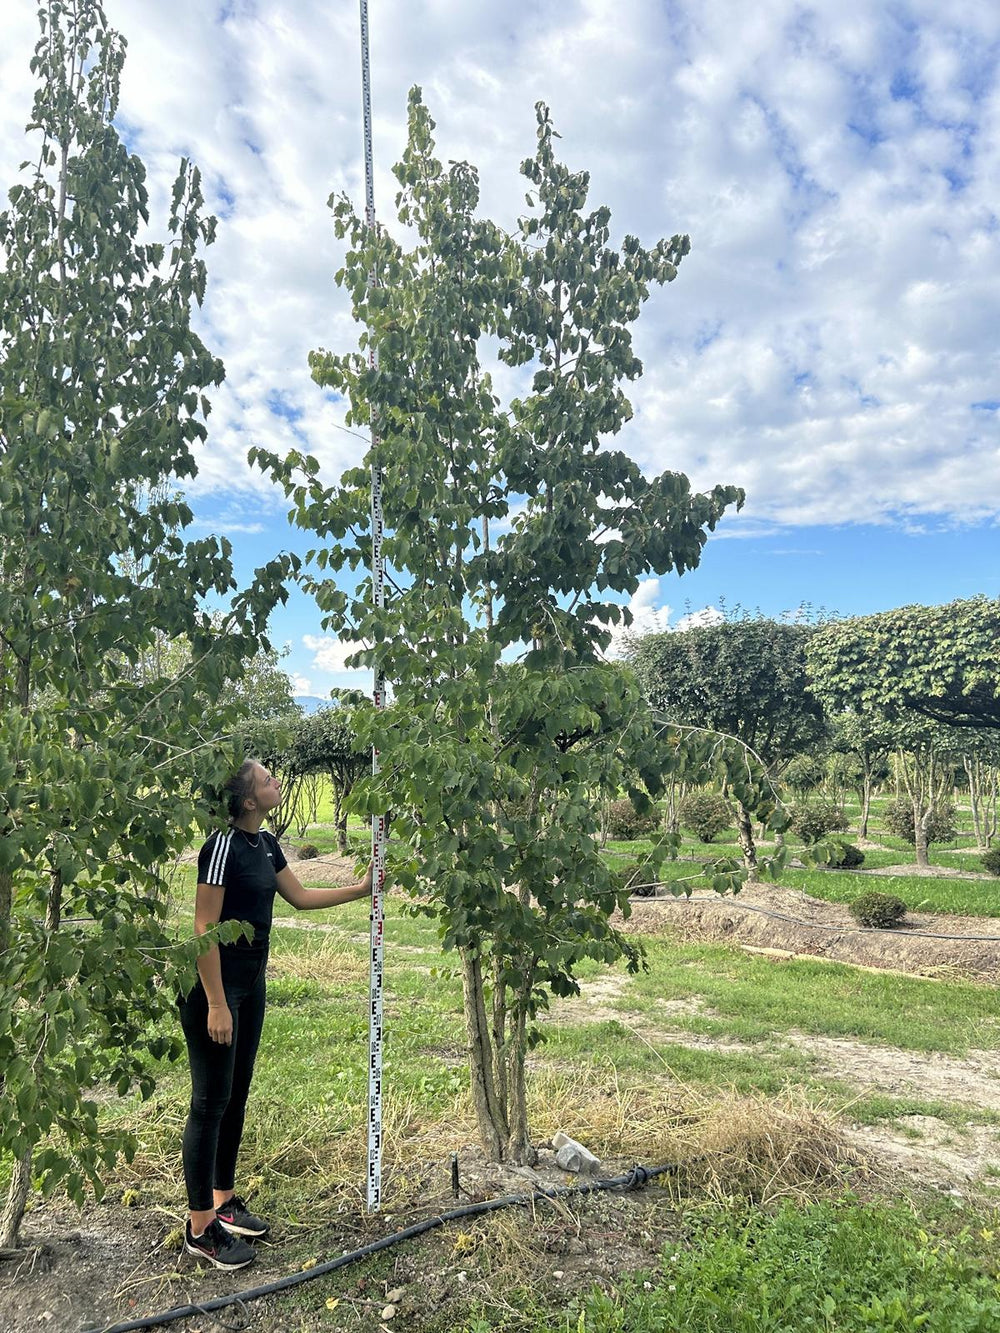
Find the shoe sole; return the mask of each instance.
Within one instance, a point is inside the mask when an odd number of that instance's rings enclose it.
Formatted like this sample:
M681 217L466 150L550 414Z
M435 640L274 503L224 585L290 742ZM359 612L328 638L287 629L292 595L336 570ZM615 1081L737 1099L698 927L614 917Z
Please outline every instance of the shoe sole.
M256 1256L252 1256L245 1260L238 1262L226 1262L218 1259L202 1250L192 1246L185 1240L184 1251L188 1254L207 1262L220 1269L233 1270L238 1270L251 1264Z
M230 1233L233 1234L255 1238L261 1238L267 1235L270 1229L266 1226L260 1230L254 1230L236 1225L232 1223L225 1221L222 1217L217 1215L217 1219L222 1227Z

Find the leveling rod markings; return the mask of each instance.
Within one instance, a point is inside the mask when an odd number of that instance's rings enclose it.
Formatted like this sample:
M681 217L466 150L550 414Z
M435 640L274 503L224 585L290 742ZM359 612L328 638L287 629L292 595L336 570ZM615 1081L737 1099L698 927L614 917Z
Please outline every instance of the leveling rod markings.
M369 1033L369 1086L367 1207L370 1212L378 1211L381 1203L383 974L384 891L386 835L386 816L372 816L372 874ZM372 466L371 486L372 576L372 598L375 609L382 609L385 603L384 586L382 479L378 456L379 437L376 418L373 411L371 434ZM366 222L370 239L374 242L375 230L368 8L367 0L360 0L364 148L366 189ZM373 698L377 709L385 707L385 678L380 664L375 662ZM378 369L377 343L372 339L369 349L370 369ZM379 752L373 746L372 759L373 776L379 773ZM369 279L370 289L379 285L374 259Z

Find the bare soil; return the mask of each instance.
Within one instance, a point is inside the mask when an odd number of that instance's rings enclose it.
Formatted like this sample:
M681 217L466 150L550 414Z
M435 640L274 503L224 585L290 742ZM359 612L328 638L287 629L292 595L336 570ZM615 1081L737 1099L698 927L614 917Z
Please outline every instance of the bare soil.
M910 912L896 929L880 931L859 928L845 905L812 898L801 891L776 885L746 885L736 897L705 893L686 898L661 897L635 900L625 929L642 934L670 933L676 937L729 943L926 976L963 976L995 985L1000 978L1000 919Z

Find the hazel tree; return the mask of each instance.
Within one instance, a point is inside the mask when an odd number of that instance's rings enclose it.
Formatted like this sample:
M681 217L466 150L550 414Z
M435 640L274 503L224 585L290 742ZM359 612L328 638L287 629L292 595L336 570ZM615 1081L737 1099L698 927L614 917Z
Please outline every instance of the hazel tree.
M603 660L612 625L628 615L612 596L633 593L644 573L693 568L709 530L742 493L726 486L700 496L675 472L648 480L626 454L602 447L632 415L622 384L641 374L630 331L653 286L672 280L689 243L680 235L646 250L632 237L611 248L608 209L587 210L588 177L557 162L548 110L538 106L537 154L523 164L531 210L512 237L478 214L479 184L472 166L437 160L428 110L413 90L406 151L397 167L397 216L414 240L410 249L382 229L372 233L348 199L334 200L337 232L349 242L339 279L362 327L360 352L312 355L313 377L348 398L350 425L374 424L376 441L363 464L330 488L320 480L315 459L256 454L294 500L293 518L320 538L312 587L330 631L358 645L357 665L379 662L392 684L392 699L381 713L366 701L353 710L360 744L380 750L381 773L355 783L352 807L367 814L393 812L392 875L438 923L443 944L460 955L473 1099L483 1145L492 1159L532 1160L524 1061L549 995L577 993L576 964L587 957L639 966L638 947L609 923L614 908L629 909L599 853L599 812L592 793L613 793L626 781L624 755L652 753L655 728L631 674ZM344 591L342 573L366 566L370 558L369 469L373 462L382 472L389 593L384 609L372 607L367 576ZM520 396L501 402L484 358L494 348L525 386ZM378 368L370 369L366 351L378 350ZM650 785L660 775L644 763Z
M167 1019L196 947L176 944L166 927L165 868L207 812L200 791L235 759L224 691L258 647L286 565L266 566L217 627L204 607L204 598L227 599L236 590L227 542L183 539L192 511L174 493L175 481L195 474L193 446L205 436L206 388L222 381L223 369L191 327L191 308L204 294L206 273L199 251L213 239L214 220L204 216L198 171L185 160L174 184L165 241L142 238L148 217L143 164L123 146L114 125L125 45L94 0L52 0L39 8L40 36L31 66L39 82L28 131L37 151L0 217L0 1158L12 1167L0 1225L0 1248L14 1246L33 1177L48 1191L61 1183L77 1202L132 1141L126 1132L97 1123L96 1085L148 1095L154 1082L146 1055L167 1055L179 1045ZM155 647L165 639L188 645L184 669L157 674Z

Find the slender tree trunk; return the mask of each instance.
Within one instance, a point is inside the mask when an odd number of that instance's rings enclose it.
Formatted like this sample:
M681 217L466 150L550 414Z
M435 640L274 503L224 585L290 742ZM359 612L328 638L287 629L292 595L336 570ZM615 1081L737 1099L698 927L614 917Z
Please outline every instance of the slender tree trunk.
M736 813L738 838L743 854L744 865L748 871L747 882L754 883L758 880L757 869L758 864L756 846L754 840L751 815L741 803L737 802Z
M872 795L872 778L870 773L866 771L863 778L863 785L861 795L861 813L859 827L859 838L867 841Z
M929 860L926 819L929 813L920 809L918 804L915 800L913 804L916 864L921 867L926 867L930 864Z
M481 960L478 951L467 947L460 950L463 973L464 1006L469 1044L471 1091L482 1145L490 1161L500 1162L505 1159L510 1130L497 1097L485 1004Z
M519 1165L536 1165L538 1156L530 1140L526 1099L525 1061L526 1053L526 1021L527 1009L530 998L530 983L531 969L526 971L524 982L518 993L513 1019L513 1029L510 1035L507 1056L507 1101L509 1117L509 1159Z
M507 1095L508 1085L506 1070L507 1052L507 985L502 979L503 966L501 958L495 956L493 960L492 1046L493 1052L494 1083L503 1118L509 1123L509 1111Z
M32 1153L30 1150L15 1161L4 1209L0 1217L0 1249L14 1249L18 1247L20 1229L31 1185L31 1171Z
M12 871L6 870L0 870L0 954L4 953L9 945L10 933L10 926L12 914L13 882Z

